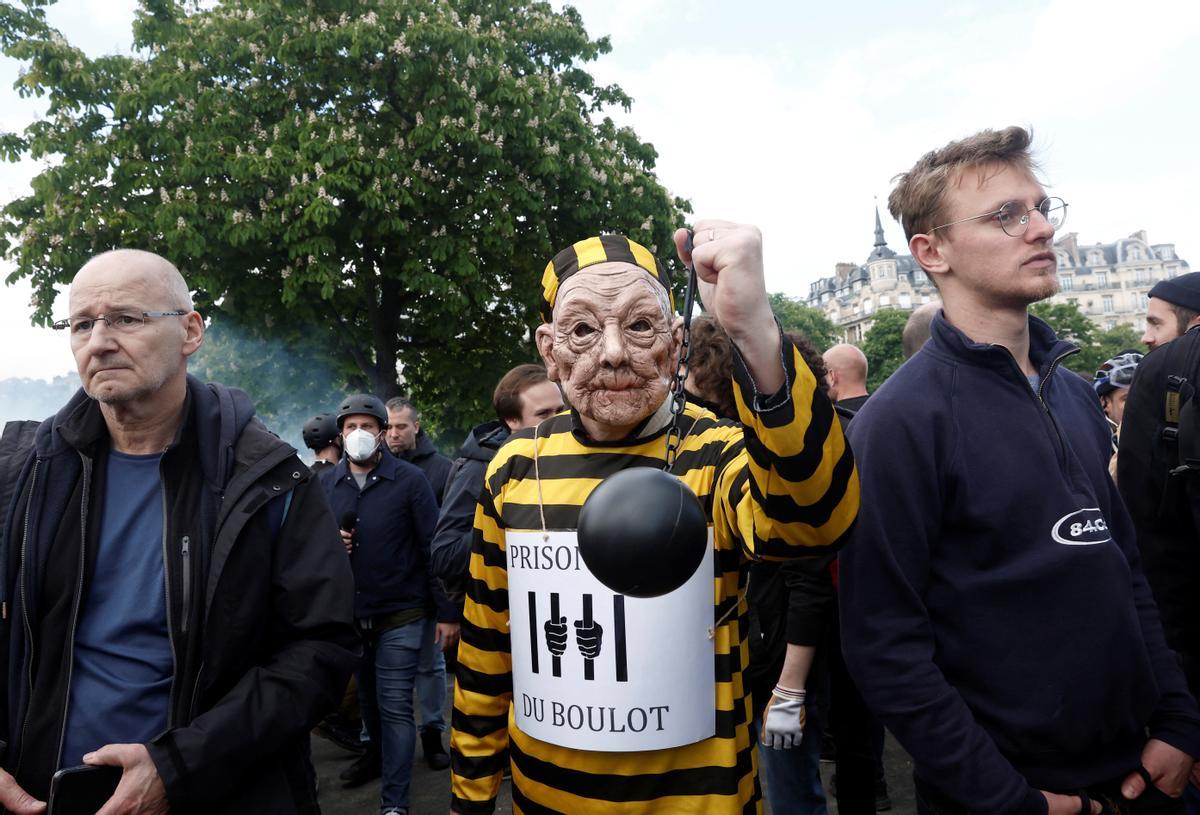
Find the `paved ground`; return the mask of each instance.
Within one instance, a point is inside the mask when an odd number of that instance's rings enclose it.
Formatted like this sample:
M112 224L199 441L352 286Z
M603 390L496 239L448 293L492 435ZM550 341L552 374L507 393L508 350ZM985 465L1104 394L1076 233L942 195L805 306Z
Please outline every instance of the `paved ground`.
M353 761L353 756L330 742L314 736L312 740L313 756L319 779L321 804L325 815L371 815L378 812L379 797L379 782L374 782L353 790L343 790L336 776ZM446 815L449 810L449 771L434 772L422 761L419 745L413 773L410 807L412 815ZM885 750L885 767L893 806L890 815L911 815L915 814L911 777L911 764L908 758L889 736ZM503 786L496 812L502 815L512 812L507 781ZM832 764L822 764L822 775L827 784L832 770ZM830 801L829 812L836 815L836 804Z

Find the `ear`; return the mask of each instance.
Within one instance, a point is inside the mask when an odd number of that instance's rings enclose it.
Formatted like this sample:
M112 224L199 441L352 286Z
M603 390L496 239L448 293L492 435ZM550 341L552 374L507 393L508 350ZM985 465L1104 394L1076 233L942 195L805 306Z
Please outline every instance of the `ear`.
M951 270L949 262L944 253L944 243L938 238L927 234L921 233L915 235L910 239L909 246L912 256L927 274L936 275L948 274Z
M202 316L197 311L193 311L184 317L185 335L182 351L184 358L188 357L195 353L203 343L204 331L204 324Z
M535 330L535 342L546 368L548 378L555 383L560 383L560 374L553 353L554 338L552 324L542 324Z
M503 420L510 433L514 433L521 428L520 421L517 419L507 418Z

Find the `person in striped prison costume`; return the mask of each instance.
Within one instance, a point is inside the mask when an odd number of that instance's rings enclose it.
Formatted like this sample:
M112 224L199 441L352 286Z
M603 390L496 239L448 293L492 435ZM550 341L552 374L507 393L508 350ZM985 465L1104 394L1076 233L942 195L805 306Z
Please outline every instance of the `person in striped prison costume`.
M452 725L452 813L492 813L504 770L511 760L514 812L535 815L550 813L704 813L708 815L762 812L756 753L750 738L751 703L742 676L747 664L745 591L748 560L827 554L838 546L855 519L859 502L857 473L832 407L792 344L783 337L767 302L759 231L755 227L720 221L698 222L689 258L684 229L674 236L681 259L695 262L703 304L723 325L736 346L734 380L740 426L689 403L680 424L684 440L672 471L699 497L708 517L715 547L712 618L699 621L710 628L714 660L694 667L714 673L715 735L685 746L635 752L609 752L561 747L532 737L516 726L506 538L519 530L575 530L581 505L603 478L632 465L663 467L670 414L669 388L682 338L682 318L675 315L668 279L650 251L622 236L604 235L581 241L555 255L543 275L543 319L535 338L551 379L561 384L572 409L513 436L491 462L476 514Z

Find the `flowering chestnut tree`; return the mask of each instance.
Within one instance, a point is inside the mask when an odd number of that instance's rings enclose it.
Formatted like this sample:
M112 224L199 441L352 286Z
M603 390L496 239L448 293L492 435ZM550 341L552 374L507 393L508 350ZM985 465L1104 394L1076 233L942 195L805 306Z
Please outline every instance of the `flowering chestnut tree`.
M689 208L654 178L655 149L602 115L605 107L632 103L621 88L597 84L583 66L609 50L608 40L589 38L577 11L530 0L226 0L215 4L144 0L134 23L135 54L90 58L45 23L44 0L0 4L0 47L25 65L17 89L47 99L46 115L21 132L0 134L0 152L6 160L47 159L29 194L5 204L0 225L0 250L34 286L33 321L48 323L55 290L91 255L118 246L150 249L176 262L195 289L198 308L282 344L317 337L348 385L391 396L402 381L424 405L446 411L445 427L480 413L498 376L512 364L529 359L541 270L556 249L597 231L622 231L671 262L671 231Z

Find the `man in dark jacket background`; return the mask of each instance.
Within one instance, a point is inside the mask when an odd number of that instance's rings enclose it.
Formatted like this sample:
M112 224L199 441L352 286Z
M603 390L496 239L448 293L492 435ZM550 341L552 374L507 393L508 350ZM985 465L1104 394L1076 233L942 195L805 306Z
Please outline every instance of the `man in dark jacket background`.
M462 446L453 465L431 547L431 562L434 573L444 581L449 591L461 598L463 585L467 579L475 510L483 485L487 466L511 433L526 427L532 427L565 409L562 394L557 384L549 381L544 366L536 364L522 364L511 369L499 380L493 395L493 404L498 420L477 425Z
M450 760L442 740L442 733L446 730L443 713L447 683L446 653L452 654L451 641L436 637L436 628L426 627L415 684L420 713L420 735L424 757L431 768L441 770L449 767ZM451 466L450 460L435 449L427 434L421 428L420 413L412 402L403 397L394 397L386 403L388 421L385 439L392 455L419 468L429 483L437 506L441 506Z
M371 737L367 753L354 766L367 768L373 760L382 771L381 815L407 815L415 733L413 710L414 687L424 640L451 647L458 637L458 615L429 569L429 543L437 518L436 500L420 469L393 456L382 442L389 418L381 400L369 394L355 394L344 399L335 417L342 434L345 458L319 478L330 499L352 567L355 584L354 616L364 640L364 654L357 675L362 716ZM361 775L343 780L359 783ZM444 684L437 698L444 703Z
M77 274L70 288L70 317L54 325L67 333L83 387L58 414L41 425L3 529L4 598L10 609L0 629L0 656L6 663L0 803L15 814L39 812L55 770L81 763L122 767L123 775L108 805L129 812L319 812L307 741L309 728L336 703L359 647L351 624L352 585L327 502L294 452L258 422L246 394L186 376L187 359L203 342L204 325L181 275L167 260L146 251L116 250L91 259Z
M436 503L440 508L452 462L435 449L427 434L421 428L420 413L412 402L403 397L394 397L386 402L388 418L386 441L388 448L392 455L419 468L425 476L432 489Z

